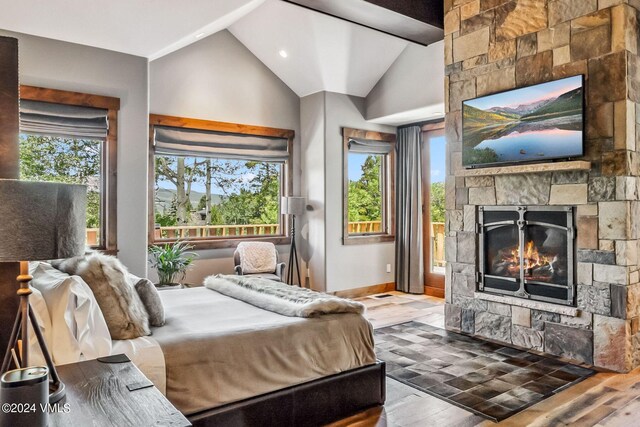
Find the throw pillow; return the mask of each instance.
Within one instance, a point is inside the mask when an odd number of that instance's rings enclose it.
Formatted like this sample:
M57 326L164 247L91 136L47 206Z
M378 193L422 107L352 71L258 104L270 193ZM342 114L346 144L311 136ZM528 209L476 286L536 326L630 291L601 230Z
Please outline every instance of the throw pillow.
M112 339L116 340L133 339L150 334L148 315L142 302L135 289L127 280L128 272L116 257L94 252L88 255L65 260L59 264L58 268L62 271L80 276L91 289L102 311Z
M139 279L135 284L135 288L147 311L149 318L149 322L151 326L159 327L165 325L165 317L164 308L158 292L154 284L149 279Z

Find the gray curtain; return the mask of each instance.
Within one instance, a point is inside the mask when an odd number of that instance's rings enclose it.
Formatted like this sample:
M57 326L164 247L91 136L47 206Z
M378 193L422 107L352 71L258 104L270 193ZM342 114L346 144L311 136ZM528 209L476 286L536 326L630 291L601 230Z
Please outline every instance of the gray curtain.
M156 126L154 136L155 154L179 156L189 156L262 161L278 163L285 163L289 157L287 139L254 135L240 134L193 129Z
M396 147L397 151L396 162L396 290L404 292L424 294L424 278L422 238L423 234L422 217L421 155L422 143L422 132L420 126L413 126L398 129Z
M20 105L20 128L21 132L39 135L53 135L65 138L92 139L103 139L107 137L108 127L107 110L94 108L26 100L21 100Z
M384 141L371 140L358 138L350 138L348 145L349 152L358 153L368 154L385 155L390 153L394 145Z

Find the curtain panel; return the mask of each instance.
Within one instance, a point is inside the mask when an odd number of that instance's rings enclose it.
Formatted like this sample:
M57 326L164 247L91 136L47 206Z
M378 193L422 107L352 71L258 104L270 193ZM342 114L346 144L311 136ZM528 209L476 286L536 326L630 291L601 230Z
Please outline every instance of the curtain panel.
M396 145L396 255L396 290L404 292L420 294L424 294L423 236L421 168L422 133L420 126L412 126L398 129Z
M27 100L20 100L20 132L47 136L51 135L64 138L87 139L106 139L108 131L108 110L103 109L60 104Z
M182 128L159 126L154 126L154 137L155 153L161 155L207 157L234 160L232 159L259 161L278 163L285 163L289 158L287 139L281 138L241 134Z

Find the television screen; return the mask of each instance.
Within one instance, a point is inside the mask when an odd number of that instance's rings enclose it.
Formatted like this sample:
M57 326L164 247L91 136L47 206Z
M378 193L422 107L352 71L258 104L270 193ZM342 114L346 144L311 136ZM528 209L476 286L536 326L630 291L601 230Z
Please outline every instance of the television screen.
M529 162L583 156L583 75L571 77L469 100L463 102L463 166L468 167L488 166L503 163Z

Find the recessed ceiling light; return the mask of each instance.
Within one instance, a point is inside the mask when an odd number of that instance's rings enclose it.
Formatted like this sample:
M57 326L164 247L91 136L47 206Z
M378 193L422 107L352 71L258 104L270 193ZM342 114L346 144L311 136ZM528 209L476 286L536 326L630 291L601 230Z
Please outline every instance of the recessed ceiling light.
M199 33L194 36L198 39L201 38L206 34L204 33Z
M282 58L286 58L288 57L288 53L284 50L281 50L278 52L279 54Z
M440 116L445 114L442 112L435 112L430 115L435 116Z

